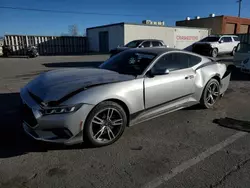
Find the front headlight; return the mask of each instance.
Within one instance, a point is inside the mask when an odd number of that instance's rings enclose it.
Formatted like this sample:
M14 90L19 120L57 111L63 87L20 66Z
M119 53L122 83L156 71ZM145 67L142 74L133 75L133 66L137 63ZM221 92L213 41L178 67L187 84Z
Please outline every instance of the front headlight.
M44 115L61 114L64 113L70 113L75 112L84 104L79 104L75 105L69 106L51 107L47 107L41 110L41 113Z

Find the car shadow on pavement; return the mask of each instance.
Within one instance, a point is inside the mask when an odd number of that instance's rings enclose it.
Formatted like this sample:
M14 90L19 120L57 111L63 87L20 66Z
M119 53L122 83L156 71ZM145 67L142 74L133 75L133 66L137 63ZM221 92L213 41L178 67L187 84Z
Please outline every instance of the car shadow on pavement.
M80 149L89 148L88 144L83 144L71 146L67 146L59 144L49 144L41 142L36 141L28 137L24 132L22 128L21 103L19 93L2 93L0 96L0 135L0 158L7 158L11 157L18 156L31 152L46 152L50 150L63 150Z
M59 67L98 67L101 63L102 65L103 61L94 61L90 62L63 62L47 63L42 64L46 67L52 68Z
M234 68L232 71L231 77L231 81L250 81L250 74L248 74L241 72L239 68Z
M213 123L218 124L220 126L232 129L241 131L250 132L250 122L248 121L239 120L231 118L225 117L226 118L222 118L213 120Z

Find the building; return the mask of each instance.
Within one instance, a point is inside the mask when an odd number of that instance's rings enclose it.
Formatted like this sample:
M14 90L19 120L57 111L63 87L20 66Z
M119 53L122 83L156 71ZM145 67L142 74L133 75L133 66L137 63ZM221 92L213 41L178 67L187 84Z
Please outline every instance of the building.
M107 52L114 48L115 48L119 45L123 45L133 40L140 39L156 39L163 40L169 47L182 49L190 47L193 43L198 41L210 34L210 29L200 28L175 27L168 27L164 26L164 22L160 22L162 24L158 25L154 23L160 23L158 22L144 21L143 20L143 24L124 23L119 23L89 28L86 31L88 43L88 51L95 52Z
M188 18L187 16L186 20L178 21L176 22L176 26L195 27L207 28L211 28L211 33L214 34L235 34L248 33L250 29L250 19L237 17L227 16L221 15L223 16L215 16L215 15L211 13L209 17L201 18L197 16L193 19Z

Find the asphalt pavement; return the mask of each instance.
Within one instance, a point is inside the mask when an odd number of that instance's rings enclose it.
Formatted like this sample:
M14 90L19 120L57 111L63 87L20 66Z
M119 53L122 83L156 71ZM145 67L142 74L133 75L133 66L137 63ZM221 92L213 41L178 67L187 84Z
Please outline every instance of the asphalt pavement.
M105 55L97 55L93 56L69 56L39 57L35 59L18 58L0 59L0 164L0 188L31 188L35 187L44 188L64 187L69 188L148 188L183 187L187 188L206 187L230 188L237 187L250 187L249 175L250 159L250 137L248 133L250 126L250 77L234 70L228 91L213 109L205 110L195 106L150 120L126 129L122 138L112 145L100 148L92 148L86 145L66 146L36 142L24 135L20 124L21 120L19 94L20 87L24 86L27 82L42 72L48 70L66 67L73 67L96 66L109 57ZM225 63L230 64L232 59L221 57ZM229 124L238 129L228 128Z

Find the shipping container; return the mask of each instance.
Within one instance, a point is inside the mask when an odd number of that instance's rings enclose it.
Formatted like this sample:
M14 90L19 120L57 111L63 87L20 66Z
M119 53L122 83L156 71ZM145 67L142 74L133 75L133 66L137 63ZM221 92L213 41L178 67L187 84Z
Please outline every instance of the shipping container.
M164 40L165 44L172 48L183 49L189 50L193 43L198 41L204 38L210 34L210 29L204 28L199 28L177 27L170 27L155 25L139 24L121 23L114 24L88 28L87 31L88 45L89 51L102 52L107 52L114 48L115 48L119 45L124 45L133 40L140 39L155 39Z
M32 46L36 46L40 55L67 55L82 54L87 52L87 41L86 37L78 36L42 36L20 35L5 35L4 40L4 45L6 45L10 46L12 51L13 51L13 55L26 55L26 53L27 47Z

